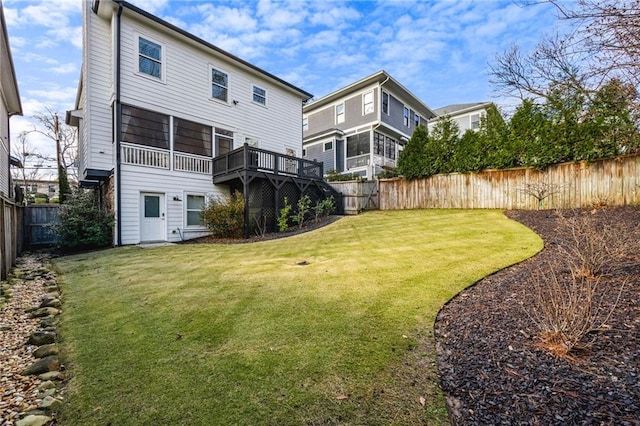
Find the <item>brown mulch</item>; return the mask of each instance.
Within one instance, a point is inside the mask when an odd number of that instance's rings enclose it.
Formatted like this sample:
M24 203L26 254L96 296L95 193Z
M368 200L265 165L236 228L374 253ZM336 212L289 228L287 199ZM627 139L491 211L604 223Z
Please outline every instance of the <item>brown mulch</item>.
M601 277L601 289L619 289L621 282L625 283L617 305L606 326L588 335L584 346L570 353L568 357L556 356L542 348L533 322L526 312L535 298L531 282L532 273L560 262L562 250L572 237L555 211L513 211L506 214L538 233L545 242L545 248L533 258L489 276L459 294L440 311L435 326L439 373L452 424L463 425L640 425L640 272L640 205L571 212L571 214L595 215L597 220L624 227L636 244L613 264L609 264L607 274ZM605 306L614 306L618 290L604 292Z

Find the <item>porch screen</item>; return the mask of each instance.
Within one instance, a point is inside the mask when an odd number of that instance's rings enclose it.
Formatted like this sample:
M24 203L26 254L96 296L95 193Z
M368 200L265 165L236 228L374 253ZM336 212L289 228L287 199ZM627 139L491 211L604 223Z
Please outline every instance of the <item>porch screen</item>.
M174 118L174 150L197 155L212 157L212 128L198 123L178 118Z
M170 116L126 105L122 105L121 110L122 126L121 137L121 141L164 149L169 149L169 117Z
M347 157L354 157L359 155L366 154L370 153L370 133L368 132L358 134L354 135L347 138Z

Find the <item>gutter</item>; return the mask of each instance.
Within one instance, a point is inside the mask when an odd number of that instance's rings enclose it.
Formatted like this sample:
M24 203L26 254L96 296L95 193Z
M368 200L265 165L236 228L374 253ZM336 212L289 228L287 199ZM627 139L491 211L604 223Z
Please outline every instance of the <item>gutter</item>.
M121 202L122 198L121 193L121 154L120 137L122 125L121 112L121 17L123 10L123 5L119 2L116 23L116 77L115 88L116 92L115 103L115 133L116 163L115 167L116 185L116 246L122 246L121 238L122 236L122 225Z

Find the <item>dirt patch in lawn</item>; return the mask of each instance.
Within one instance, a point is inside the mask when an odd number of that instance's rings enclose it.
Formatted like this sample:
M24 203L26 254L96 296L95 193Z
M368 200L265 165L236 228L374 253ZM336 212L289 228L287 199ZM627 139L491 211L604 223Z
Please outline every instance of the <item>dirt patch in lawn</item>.
M570 357L555 356L541 348L537 330L528 314L536 299L530 277L551 264L557 264L574 237L556 211L515 211L506 213L509 217L522 223L540 235L545 243L545 248L531 259L487 277L458 295L441 310L436 320L435 331L440 377L452 423L457 425L486 424L525 424L538 425L595 424L640 425L640 382L638 378L640 358L640 257L639 242L640 205L568 212L572 215L592 215L600 222L626 228L625 237L636 244L614 262L606 265L607 273L599 278L603 307L617 306L603 328L589 333L586 340L591 344L569 353ZM621 282L625 283L618 299Z

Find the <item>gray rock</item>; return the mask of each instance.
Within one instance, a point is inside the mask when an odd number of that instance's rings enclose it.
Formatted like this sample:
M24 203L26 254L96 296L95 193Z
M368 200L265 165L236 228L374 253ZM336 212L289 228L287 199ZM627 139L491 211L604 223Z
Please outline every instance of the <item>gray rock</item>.
M42 345L54 343L56 338L56 333L49 331L37 331L30 335L28 339L27 344L38 346L42 346Z
M56 320L56 318L54 317L45 317L41 320L40 325L40 327L43 328L48 328L55 324Z
M52 389L48 389L40 393L39 398L44 399L42 398L51 397L56 394L57 390L58 389L53 388Z
M42 399L42 400L38 406L38 408L48 410L56 410L61 407L62 401L59 399L55 398L51 396L47 396Z
M17 426L45 426L48 422L52 421L52 417L41 415L29 415L24 418L19 420L14 424Z
M51 298L45 297L47 298L44 298L39 307L41 308L45 308L50 307L58 309L60 308L62 304L60 300L56 298Z
M47 372L56 371L61 364L56 356L48 356L37 361L26 368L22 373L23 376L36 375L42 374Z
M52 355L57 355L59 352L58 346L54 343L53 344L49 344L43 345L39 347L33 352L33 356L36 358L43 358Z
M45 381L44 381L36 388L41 391L42 391L54 388L56 387L55 383L49 380Z
M39 375L38 377L40 380L47 381L54 381L52 380L60 381L64 379L64 374L58 371L50 371L52 372L47 372Z
M55 316L59 314L61 310L51 307L47 307L43 308L39 308L29 314L33 318L39 318L49 316Z

